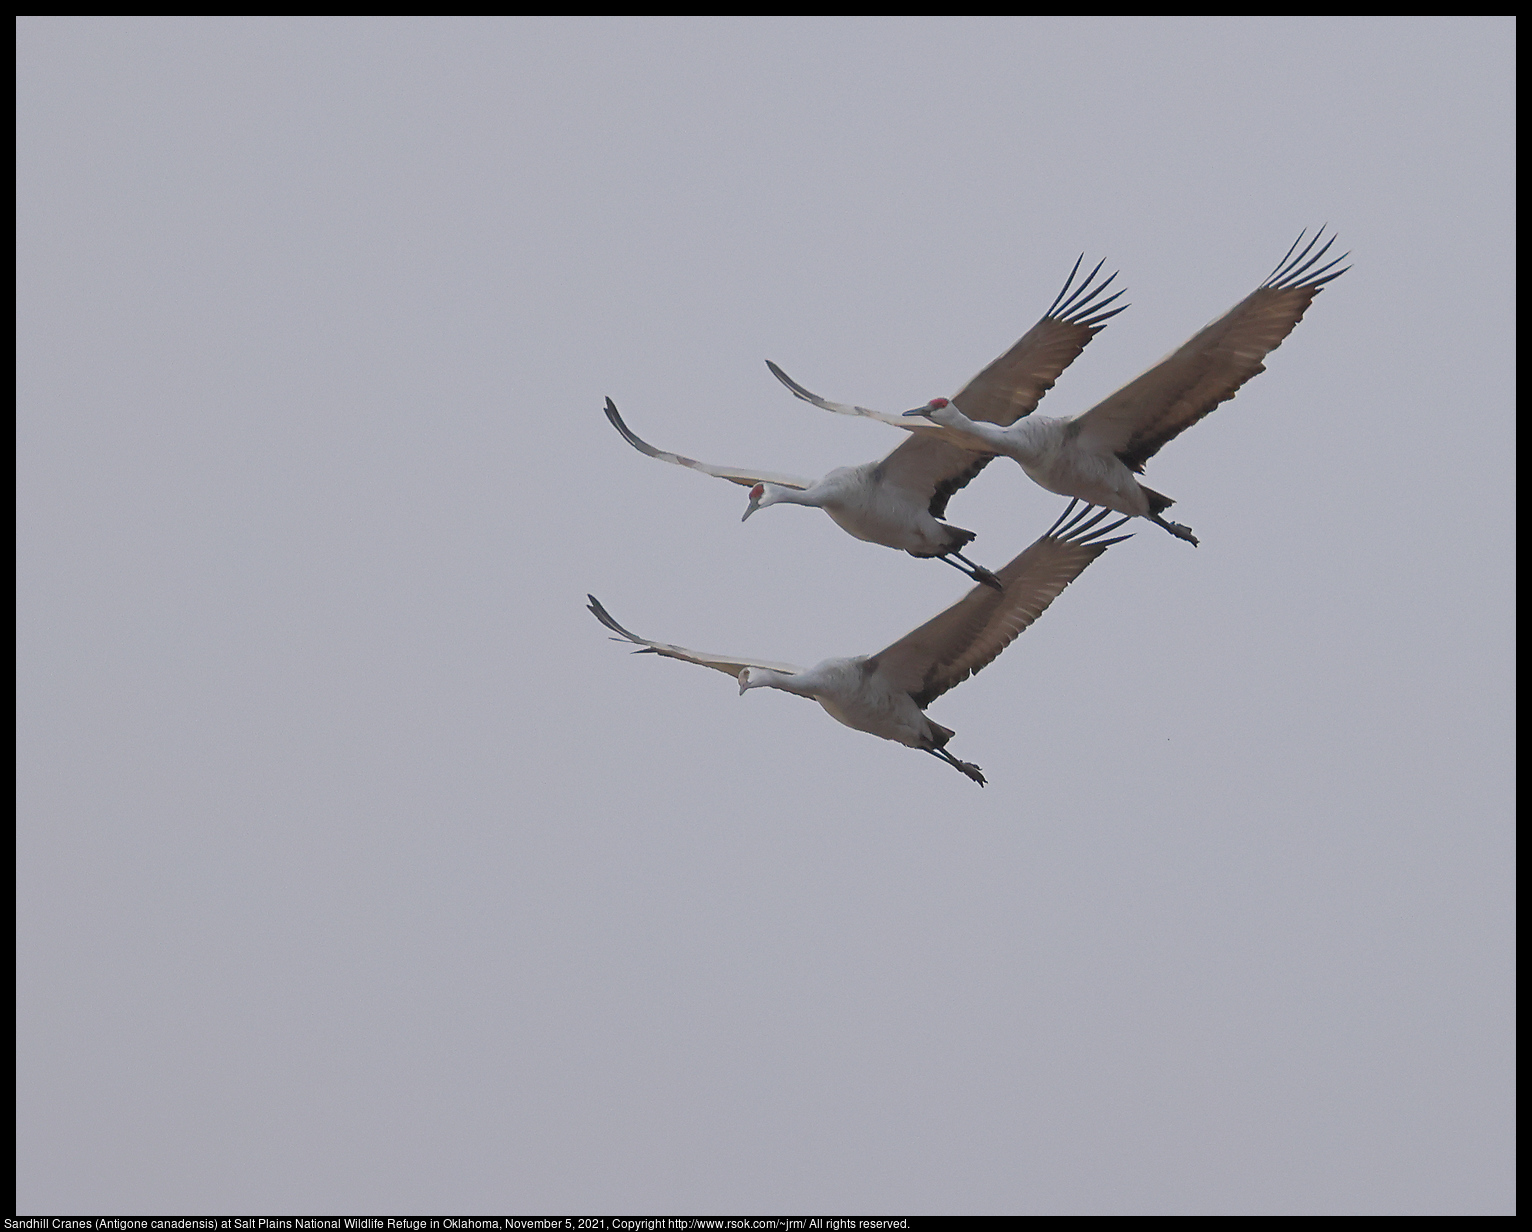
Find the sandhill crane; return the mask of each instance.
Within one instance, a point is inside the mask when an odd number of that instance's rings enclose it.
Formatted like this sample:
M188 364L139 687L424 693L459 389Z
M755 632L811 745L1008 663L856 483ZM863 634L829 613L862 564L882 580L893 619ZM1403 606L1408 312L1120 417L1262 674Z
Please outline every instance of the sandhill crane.
M819 480L708 464L652 447L627 428L610 397L604 410L611 423L634 448L652 457L691 468L750 488L749 502L741 520L776 503L819 507L853 537L898 549L923 558L937 557L991 587L999 587L995 575L966 558L962 551L975 536L973 532L941 522L950 496L968 483L997 452L982 446L976 451L968 435L933 430L917 434L880 461L832 470ZM1010 392L1000 423L1030 411L1110 317L1123 310L1102 311L1123 292L1100 298L1116 274L1092 288L1100 263L1072 294L1070 290L1081 263L1078 259L1067 282L1049 310L990 370L1003 370ZM770 370L799 395L814 400L768 360Z
M1272 275L1255 291L1165 359L1091 409L1071 418L1027 417L1030 406L1008 426L999 426L987 412L993 398L1005 396L1004 381L987 381L994 364L952 399L938 398L900 417L818 399L797 387L793 391L836 413L863 415L915 431L941 430L966 434L969 444L1013 457L1031 479L1050 491L1092 502L1131 516L1143 516L1195 546L1198 541L1187 526L1166 520L1162 514L1174 501L1136 481L1147 461L1170 440L1236 394L1244 383L1264 370L1263 358L1287 337L1323 286L1347 270L1334 268L1348 253L1319 266L1335 237L1314 252L1324 228L1294 257L1305 235L1299 237Z
M957 759L945 749L954 732L928 719L922 711L934 700L993 661L1106 548L1130 536L1103 538L1127 521L1126 517L1098 527L1109 511L1086 508L1071 517L1077 503L1073 500L1049 531L998 572L999 590L976 585L965 597L877 654L825 660L811 669L759 659L705 654L641 638L619 625L592 595L588 607L601 623L641 650L709 667L738 678L741 694L751 688L772 687L817 700L832 717L847 726L933 754L982 786L986 781L978 766Z

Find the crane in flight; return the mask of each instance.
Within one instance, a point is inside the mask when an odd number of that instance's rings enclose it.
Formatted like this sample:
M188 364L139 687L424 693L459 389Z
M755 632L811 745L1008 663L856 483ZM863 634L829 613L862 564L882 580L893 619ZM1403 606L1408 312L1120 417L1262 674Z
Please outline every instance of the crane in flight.
M998 589L976 585L961 600L876 654L827 659L809 669L755 658L708 654L641 638L619 625L594 596L588 596L590 612L618 637L639 647L638 653L653 653L718 670L738 679L741 695L750 688L771 687L816 700L830 716L845 725L923 751L943 760L981 786L987 782L978 766L955 758L945 747L955 732L929 719L923 712L934 700L993 661L1106 548L1131 536L1105 538L1127 521L1127 517L1098 526L1110 511L1086 508L1076 513L1073 499L1052 528L997 572Z
M1335 237L1314 251L1323 235L1323 227L1301 252L1305 230L1273 272L1255 291L1159 363L1086 412L1066 419L1031 415L1035 400L1008 421L996 417L993 407L1010 405L1011 389L998 360L950 399L938 398L898 416L819 399L778 372L798 396L837 413L866 416L916 432L938 431L943 439L1013 457L1032 480L1050 491L1150 520L1195 546L1198 541L1189 528L1162 516L1175 501L1137 481L1147 461L1169 441L1236 394L1245 382L1266 369L1262 360L1290 334L1320 290L1350 267L1335 269L1348 253L1320 265Z
M940 559L995 590L1000 585L995 575L962 554L975 533L943 522L949 498L978 474L998 451L974 445L970 434L928 427L879 460L858 466L837 468L817 480L759 470L713 465L653 447L630 430L609 397L604 412L627 443L646 455L749 487L749 501L741 520L777 503L821 507L841 528L856 538L905 551L917 557ZM985 405L997 424L1006 424L1034 408L1058 376L1120 308L1104 311L1122 292L1100 298L1116 274L1093 286L1101 263L1075 288L1080 259L1047 313L1000 359L976 379L1003 380L1010 393ZM825 406L793 382L769 360L770 370L799 396Z

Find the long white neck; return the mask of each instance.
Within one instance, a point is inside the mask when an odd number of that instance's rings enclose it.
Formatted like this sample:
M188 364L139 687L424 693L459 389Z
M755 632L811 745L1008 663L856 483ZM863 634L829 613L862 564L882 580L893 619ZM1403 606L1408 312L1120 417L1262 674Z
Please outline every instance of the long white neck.
M995 424L971 420L952 403L935 413L932 418L943 425L965 434L989 448L1012 457L1024 463L1031 463L1041 457L1046 448L1046 442L1056 436L1061 421L1034 416L1027 416L1006 427Z
M770 687L807 697L813 697L813 692L807 679L809 673L788 673L761 667L752 667L748 687Z
M790 503L807 506L820 507L830 493L822 482L808 489L798 489L770 483L764 485L767 499L762 501L762 507L777 503Z
M997 425L985 422L973 421L954 405L950 403L930 416L933 421L977 438L987 445L999 446L1005 442L1005 430Z

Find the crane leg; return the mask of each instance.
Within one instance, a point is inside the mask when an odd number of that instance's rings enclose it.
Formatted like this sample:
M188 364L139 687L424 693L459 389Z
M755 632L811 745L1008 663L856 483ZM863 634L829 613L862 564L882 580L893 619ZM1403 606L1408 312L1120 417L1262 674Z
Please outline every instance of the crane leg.
M953 551L937 558L943 560L980 583L1002 591L1003 587L996 575L990 571L970 561L959 552Z
M1175 536L1189 542L1194 546L1198 545L1199 541L1188 527L1182 524L1166 520L1162 514L1149 514L1148 518Z
M950 764L982 787L987 783L979 767L971 763L960 761L944 749L928 748L927 752Z

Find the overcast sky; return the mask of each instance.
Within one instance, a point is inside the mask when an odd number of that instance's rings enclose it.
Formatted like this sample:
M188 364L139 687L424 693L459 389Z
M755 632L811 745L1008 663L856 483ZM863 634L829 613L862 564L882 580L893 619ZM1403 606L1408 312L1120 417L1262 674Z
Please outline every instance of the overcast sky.
M19 1206L21 1213L291 1212L1488 1215L1512 1214L1513 24L1507 19L467 20L24 18L19 37ZM1140 522L997 661L930 709L990 781L982 790L931 757L838 725L811 702L615 646L583 607L588 591L643 637L797 663L879 650L966 592L956 571L845 536L821 512L783 505L741 523L745 490L639 456L603 418L606 395L647 440L710 461L812 475L886 454L904 435L796 402L766 371L767 357L822 395L895 411L953 392L1044 312L1079 253L1120 271L1129 303L1045 399L1045 414L1084 411L1254 289L1304 227L1333 227L1351 262L1251 385L1149 463L1199 549ZM995 569L1043 531L1065 504L1000 460L948 507Z

